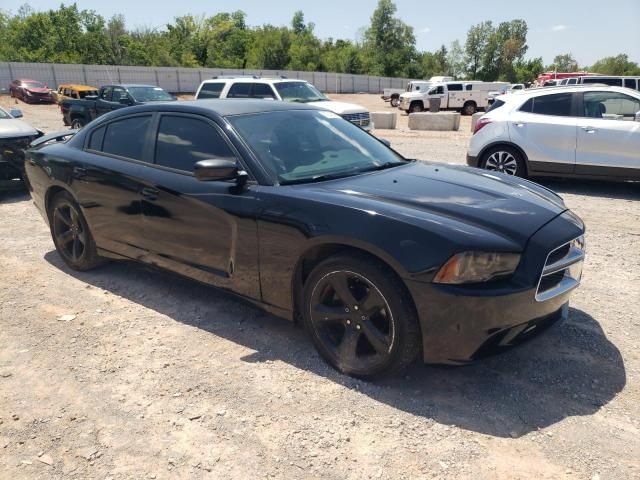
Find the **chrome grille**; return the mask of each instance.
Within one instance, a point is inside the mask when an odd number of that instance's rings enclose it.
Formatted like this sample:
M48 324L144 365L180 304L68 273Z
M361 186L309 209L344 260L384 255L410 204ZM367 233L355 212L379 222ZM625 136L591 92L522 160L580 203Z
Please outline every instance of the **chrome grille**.
M545 301L567 292L577 287L580 282L582 271L582 267L585 256L585 249L584 236L581 236L551 251L548 255L538 283L535 299L539 302Z
M370 116L369 112L364 112L360 113L356 113L344 114L341 116L346 120L359 126L368 126L370 123Z

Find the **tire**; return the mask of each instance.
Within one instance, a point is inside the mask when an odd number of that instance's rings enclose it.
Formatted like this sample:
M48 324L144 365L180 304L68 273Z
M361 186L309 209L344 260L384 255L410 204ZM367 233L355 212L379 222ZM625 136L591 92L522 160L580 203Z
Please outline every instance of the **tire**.
M304 284L302 314L304 325L316 349L328 364L340 372L351 376L368 380L400 373L416 359L421 349L421 337L419 325L412 300L392 271L381 262L363 255L350 255L342 254L327 258L315 267Z
M472 115L477 112L477 106L475 102L471 101L464 103L463 109L462 111L463 115Z
M396 108L400 105L400 101L399 97L392 97L390 101L391 106L395 108Z
M104 263L105 259L97 255L95 242L85 219L78 205L68 192L60 192L51 201L49 209L50 228L54 244L59 254L67 265L74 270L83 271L92 269Z
M517 149L506 145L500 146L492 147L483 154L481 162L481 168L488 170L495 171L515 176L526 178L527 175L526 164L522 155Z
M76 118L71 121L71 125L70 128L73 129L81 129L84 125L84 123L81 119L77 118Z
M424 109L422 102L412 102L410 105L409 109L409 113L418 113L423 111Z

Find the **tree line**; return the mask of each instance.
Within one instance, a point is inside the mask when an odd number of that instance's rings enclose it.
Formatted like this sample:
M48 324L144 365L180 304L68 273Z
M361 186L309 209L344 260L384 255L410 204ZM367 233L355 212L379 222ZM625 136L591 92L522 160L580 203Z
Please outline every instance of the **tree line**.
M306 22L302 11L295 12L289 26L264 25L253 27L247 25L245 12L239 11L219 13L210 17L189 15L180 16L161 28L144 28L128 29L123 15L115 15L107 19L92 10L81 10L74 4L46 11L36 11L25 4L14 14L0 9L0 61L187 67L320 71L399 77L426 78L436 75L450 75L459 78L521 82L533 81L544 70L576 71L580 68L570 53L556 56L552 65L544 65L542 58L526 58L528 26L524 20L517 19L497 24L486 21L470 27L464 44L457 40L432 52L417 50L414 29L396 17L396 7L392 0L379 0L368 27L362 30L357 41L330 38L324 40L316 37L314 23ZM625 54L601 59L588 69L605 74L640 75L640 67Z

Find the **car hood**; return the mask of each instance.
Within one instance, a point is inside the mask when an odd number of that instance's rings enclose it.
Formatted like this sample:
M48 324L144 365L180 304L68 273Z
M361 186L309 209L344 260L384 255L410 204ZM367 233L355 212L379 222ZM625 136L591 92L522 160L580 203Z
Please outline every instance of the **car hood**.
M327 195L341 204L393 217L402 210L402 217L416 219L425 213L432 225L436 217L444 224L443 218L452 220L451 224L465 224L473 228L488 231L516 243L520 248L524 248L528 239L541 227L567 209L561 198L548 189L526 180L471 168L428 163L417 161L408 165L368 174L314 184L306 184L307 188L322 196Z
M30 92L43 94L44 93L50 93L50 89L46 88L26 88L24 89Z
M10 118L12 119L0 119L0 138L4 139L9 138L30 136L33 135L37 135L38 133L35 128L23 121L16 119Z
M358 105L342 102L327 100L325 101L320 101L309 103L312 105L324 108L333 112L339 115L349 114L354 113L367 113L368 110Z

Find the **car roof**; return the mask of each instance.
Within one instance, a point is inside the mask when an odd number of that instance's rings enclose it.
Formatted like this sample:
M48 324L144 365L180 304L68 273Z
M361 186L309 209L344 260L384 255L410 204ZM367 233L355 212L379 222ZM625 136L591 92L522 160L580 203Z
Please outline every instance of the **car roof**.
M45 83L38 80L31 79L25 78L19 78L21 79L17 79L14 81L21 82L30 82Z
M79 91L92 90L97 90L97 87L89 86L90 85L74 84L59 84L58 87L69 88L74 89Z
M227 82L225 81L243 82L260 83L258 82L271 83L292 82L309 83L305 80L299 79L292 79L276 77L258 77L240 76L242 77L224 78L214 78L205 80L201 83Z
M517 99L551 93L569 93L589 91L610 91L628 94L630 91L638 93L637 91L623 87L611 86L599 86L596 84L589 84L575 85L570 85L532 88L523 90L508 94L508 98ZM504 100L502 96L500 100Z

